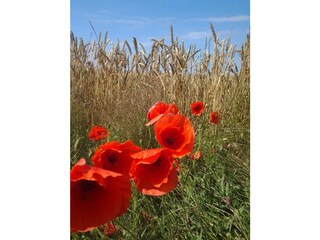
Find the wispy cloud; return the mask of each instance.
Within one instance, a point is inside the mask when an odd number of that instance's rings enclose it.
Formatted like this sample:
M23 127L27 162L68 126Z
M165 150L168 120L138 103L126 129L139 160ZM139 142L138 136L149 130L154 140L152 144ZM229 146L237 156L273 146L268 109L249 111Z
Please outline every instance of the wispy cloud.
M234 16L224 17L213 17L199 18L195 18L187 19L184 21L191 22L205 22L209 21L214 22L239 22L248 21L250 20L250 16L242 15L238 16Z
M122 18L124 19L117 18L119 19L97 19L91 20L95 23L112 24L114 24L125 25L133 27L142 27L153 23L155 22L151 19L145 18L138 19L140 18L134 19L130 19Z
M157 24L167 22L172 22L176 20L176 18L174 17L165 17L161 18L115 18L109 19L97 18L91 21L96 23L113 24L126 25L132 27L142 27L153 24Z
M194 31L190 32L186 34L180 36L180 38L184 39L188 39L193 40L203 39L211 35L211 32L207 31Z
M210 31L192 31L178 37L182 38L180 39L189 40L194 40L205 39L207 36L208 38L212 37L212 32ZM216 33L219 38L225 38L231 35L238 34L248 33L249 31L249 29L239 29L237 30L227 30L219 31Z
M152 18L113 18L109 19L97 18L94 20L92 20L92 22L101 23L125 25L133 27L142 27L153 24L165 23L170 22L174 24L174 22L239 22L248 21L250 20L250 16L240 15L240 16L218 17L195 18L183 19L174 17Z
M99 11L98 14L106 14L113 13L109 10L103 9Z
M153 23L155 22L151 19L115 19L113 20L109 20L109 22L116 23L116 24L120 24L134 26L143 26L148 25Z

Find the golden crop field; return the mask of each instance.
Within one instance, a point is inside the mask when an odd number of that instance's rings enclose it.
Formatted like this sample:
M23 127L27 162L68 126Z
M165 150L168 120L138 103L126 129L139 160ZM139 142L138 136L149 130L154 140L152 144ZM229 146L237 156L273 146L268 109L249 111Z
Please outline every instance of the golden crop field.
M122 42L111 43L107 34L97 34L95 40L86 43L71 32L70 53L71 139L71 168L79 159L84 158L89 163L99 144L88 139L88 134L92 126L97 125L105 127L108 131L107 142L116 141L123 142L129 139L144 150L159 147L151 126L144 126L148 122L147 114L151 106L158 102L176 104L180 112L190 119L195 131L194 151L201 151L201 159L191 160L189 154L179 161L178 184L174 190L160 197L143 195L133 187L130 205L127 212L112 222L118 231L113 234L105 235L105 225L85 233L73 233L70 239L220 239L249 239L250 231L250 79L250 35L242 46L231 45L231 37L219 40L211 23L212 41L207 42L205 49L198 49L193 45L186 47L174 34L173 27L170 28L171 38L169 44L162 39L153 39L149 53L135 38ZM204 102L204 110L199 117L193 115L189 105L194 102ZM218 124L211 124L209 116L212 111L219 112L220 119Z

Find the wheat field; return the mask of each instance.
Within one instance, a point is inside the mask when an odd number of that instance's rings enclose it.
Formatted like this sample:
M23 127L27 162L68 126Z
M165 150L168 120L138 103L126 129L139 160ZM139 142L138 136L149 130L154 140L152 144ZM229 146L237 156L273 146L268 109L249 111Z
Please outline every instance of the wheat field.
M212 41L207 41L204 49L197 49L195 45L186 47L174 34L173 27L169 28L171 38L168 43L163 39L152 39L152 45L149 52L135 37L129 41L111 43L107 34L97 33L95 40L87 42L71 33L70 50L70 67L71 141L71 167L82 157L89 161L97 146L88 139L88 132L93 125L102 125L109 130L108 141L114 140L123 141L130 139L144 149L157 147L153 132L145 126L148 109L157 102L175 103L183 114L190 118L196 132L196 140L194 148L202 151L203 157L195 162L187 158L181 163L178 188L162 197L145 196L133 190L130 207L126 214L116 219L113 223L122 231L112 236L106 236L101 228L85 233L72 234L70 239L250 239L250 35L242 46L231 45L231 36L226 39L219 39L211 23ZM202 101L205 105L205 110L200 118L193 117L190 111L190 104L195 101ZM209 113L217 110L221 117L219 124L214 126L209 120Z

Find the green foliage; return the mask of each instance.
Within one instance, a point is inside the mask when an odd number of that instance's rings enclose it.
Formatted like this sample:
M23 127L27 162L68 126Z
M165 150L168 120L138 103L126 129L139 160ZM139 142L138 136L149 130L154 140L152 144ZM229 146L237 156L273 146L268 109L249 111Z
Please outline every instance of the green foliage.
M180 161L179 184L175 190L161 197L146 196L136 191L132 185L133 193L130 207L127 213L114 221L115 225L122 231L122 237L117 235L110 239L236 239L249 239L250 207L249 198L250 200L249 163L248 159L239 159L238 147L244 156L249 156L249 145L239 137L232 138L231 130L226 132L221 129L213 131L216 126L207 124L206 128L197 130L205 130L201 139L202 143L200 150L203 155L201 159L192 161L187 156ZM98 229L87 233L73 235L73 239L102 239ZM243 134L249 135L244 130ZM94 148L88 151L92 152Z

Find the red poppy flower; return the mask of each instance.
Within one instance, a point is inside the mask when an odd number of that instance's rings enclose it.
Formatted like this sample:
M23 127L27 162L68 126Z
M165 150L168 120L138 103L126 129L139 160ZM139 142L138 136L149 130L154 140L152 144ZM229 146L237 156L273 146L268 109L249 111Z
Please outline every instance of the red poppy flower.
M200 116L201 114L204 110L204 106L203 102L193 102L190 106L190 108L192 112L193 115L196 116Z
M71 204L70 208L71 212L71 232L83 232L91 230L125 213L129 207L131 194L131 185L128 177L126 177L120 174L87 165L84 159L80 159L78 163L70 170L70 196Z
M162 116L169 113L176 114L180 111L179 110L175 104L167 104L162 102L158 102L150 108L147 115L149 122L144 126L148 126L154 123L159 120Z
M107 131L104 127L98 126L93 126L90 131L89 136L88 136L90 140L100 140L107 137L108 132Z
M193 148L194 144L194 129L191 123L188 118L183 115L179 114L174 115L170 114L164 116L159 120L156 123L154 127L156 138L158 142L162 147L167 148L173 151L174 157L180 158L191 152Z
M214 124L218 124L220 118L219 113L214 111L214 113L213 111L210 115L210 122L212 122Z
M193 160L198 160L202 157L202 153L200 151L196 151L196 152L190 154L190 159Z
M163 195L173 190L177 185L178 180L177 173L175 166L173 166L174 159L171 151L167 149L158 148L156 149L150 149L139 152L132 155L135 160L132 166L131 173L132 179L133 179L138 190L144 194L148 195L159 196Z
M123 143L120 143L116 141L108 142L101 146L97 149L92 157L92 162L94 166L129 176L129 171L131 167L132 161L131 154L138 152L142 150L140 147L135 145L132 141L129 140Z

